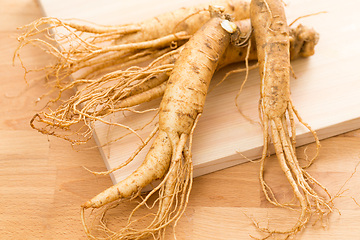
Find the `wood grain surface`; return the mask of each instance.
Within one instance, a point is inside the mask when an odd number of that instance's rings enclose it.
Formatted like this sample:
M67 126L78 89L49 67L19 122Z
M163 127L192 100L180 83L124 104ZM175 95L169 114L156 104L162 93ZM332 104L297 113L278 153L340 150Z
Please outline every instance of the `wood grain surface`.
M96 145L92 140L86 148L74 150L68 143L53 137L44 136L30 128L29 121L34 114L43 107L44 102L34 103L46 90L42 80L34 84L26 85L23 76L24 72L18 60L12 66L12 58L17 45L16 39L9 37L18 34L16 28L44 16L41 7L33 0L20 0L12 1L0 0L0 82L0 239L86 239L79 216L80 205L113 184L109 176L95 177L84 169L83 166L99 171L106 169L98 148L87 148ZM259 163L251 162L232 167L196 178L187 210L176 229L177 239L251 239L249 235L257 237L265 236L256 230L251 219L255 220L263 226L276 226L283 227L291 225L297 216L296 212L275 208L266 202L260 188L258 180ZM311 174L328 188L334 196L342 189L347 191L334 201L337 210L322 222L311 223L296 239L360 239L360 207L354 200L360 201L360 170L354 173L355 168L360 161L360 129L320 141L322 146L319 157L309 170ZM281 200L291 198L291 193L275 157L268 158L266 176L270 185L277 189L276 194ZM334 68L342 69L344 77L353 77L360 81L358 73L350 74L347 69L357 69L358 61L354 60L350 66L344 63L348 59L332 59L333 53L328 53L329 68L322 73L324 78L331 76ZM48 62L49 58L40 54L38 50L30 47L23 51L23 59L29 68L41 66ZM314 153L314 143L296 149L300 158L304 158L304 152L310 156ZM342 51L348 41L352 43L353 39L342 38L341 42L331 41L334 51ZM335 35L341 34L350 29L358 27L359 22L333 29ZM114 209L108 220L115 225L112 214L122 215L122 209ZM348 14L342 18L352 20L355 9L349 8ZM345 1L341 7L351 6L352 1ZM335 104L341 100L333 96L331 103ZM167 239L173 239L171 229L167 233ZM353 57L351 50L345 53ZM358 111L355 107L346 111ZM334 118L342 114L332 113ZM320 5L317 10L325 10ZM306 20L309 26L312 20ZM359 46L353 50L359 51ZM305 12L306 7L300 11Z

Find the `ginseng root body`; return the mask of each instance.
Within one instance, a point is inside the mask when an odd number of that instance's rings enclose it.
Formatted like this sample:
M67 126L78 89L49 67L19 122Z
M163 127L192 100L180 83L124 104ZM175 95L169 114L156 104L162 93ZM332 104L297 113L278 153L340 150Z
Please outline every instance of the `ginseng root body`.
M183 213L187 204L192 184L192 168L191 153L192 135L197 122L202 112L210 81L217 67L220 58L230 42L230 33L221 26L223 22L232 26L219 9L210 7L211 18L201 29L196 32L185 46L176 62L165 91L159 110L159 126L156 130L158 133L142 165L126 179L111 187L82 205L83 221L87 234L92 236L85 223L84 214L84 208L98 208L118 199L133 197L145 186L156 179L162 179L160 184L149 193L134 211L139 207L147 204L147 200L155 191L159 190L158 209L149 226L143 229L137 229L133 226L134 220L129 217L128 225L112 236L118 239L138 239L145 236L152 235L156 238L162 238L165 227L171 223L176 223Z
M51 17L44 17L22 27L23 34L18 37L19 45L14 57L20 57L20 49L29 44L38 46L57 58L56 62L43 68L47 77L55 76L57 80L57 85L62 85L67 77L76 72L78 77L83 78L101 74L107 71L137 64L157 57L168 51L181 45L205 23L209 20L209 14L206 9L210 4L224 7L225 11L237 20L250 18L249 3L242 0L217 0L212 3L202 4L180 9L155 16L145 21L119 25L101 25L78 21L66 21ZM26 73L32 71L25 68ZM46 40L41 38L45 36Z
M88 79L86 83L83 79L77 79L60 89L60 93L67 90L72 90L75 86L80 86L73 97L63 101L59 107L51 112L45 111L35 115L32 121L32 126L41 132L54 135L67 140L75 144L85 143L92 135L87 133L92 131L95 122L100 120L109 124L115 124L105 120L107 116L123 111L127 111L132 107L163 96L169 76L184 47L182 46L167 53L156 59L146 67L140 68L131 67L125 70L117 70L95 79ZM317 42L318 35L313 29L300 25L298 27L290 29L290 55L291 59L310 56L314 53L314 47ZM238 47L233 44L230 44L220 59L217 68L218 69L228 65L232 63L245 61L247 54L247 47ZM241 36L245 39L249 35L251 27L249 19L236 22L241 32ZM251 49L248 56L248 60L257 60L257 55L255 39L252 34L251 41ZM75 132L72 135L68 130L70 125L78 125L83 126L84 132ZM59 97L52 101L58 101ZM84 124L90 122L94 124Z
M293 105L290 94L290 54L289 47L290 43L289 32L289 28L286 21L283 4L280 0L251 0L251 20L255 36L261 81L260 98L260 106L262 119L264 140L264 147L261 160L260 179L263 190L267 199L274 205L292 209L291 204L285 204L278 202L269 186L264 182L264 164L267 153L270 135L281 167L293 190L295 196L300 206L301 212L299 218L293 227L287 230L281 230L261 229L271 234L279 233L289 235L295 234L302 229L308 222L311 216L316 213L322 216L331 210L330 202L327 201L316 192L313 185L317 185L328 194L329 200L331 198L325 187L317 181L300 166L296 156L295 147L295 135L296 137L294 117L296 116L300 122L304 124L314 136L317 144L317 152L319 149L319 142L315 132L311 129L309 125L303 122Z

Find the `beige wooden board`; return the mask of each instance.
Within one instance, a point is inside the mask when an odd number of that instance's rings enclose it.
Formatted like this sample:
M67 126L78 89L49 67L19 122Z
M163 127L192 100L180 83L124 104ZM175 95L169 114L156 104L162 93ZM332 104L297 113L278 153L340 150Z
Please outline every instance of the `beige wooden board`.
M356 0L339 1L331 0L293 0L287 1L286 12L289 23L298 17L327 10L327 13L300 19L294 26L300 23L314 28L320 35L320 40L316 48L316 54L309 58L296 60L291 63L297 78L292 80L291 84L292 98L295 106L304 120L317 131L318 135L321 139L359 128L360 124L360 75L358 70L360 51L360 16L357 11L360 7L360 3ZM235 105L234 99L244 78L244 74L234 74L208 95L203 115L196 129L193 140L193 151L194 175L197 176L242 163L251 159L259 158L263 144L261 127L257 124L253 124L240 115ZM102 24L119 24L140 21L164 12L206 1L201 0L171 1L166 0L148 1L144 0L130 1L107 0L95 1L84 0L72 1L39 0L42 6L45 15L63 18L79 18ZM105 147L100 148L105 163L108 169L115 167L120 163L127 159L140 143L139 139L134 136L129 136L120 141ZM238 100L239 105L244 114L254 120L258 121L259 77L258 70L250 72L249 78ZM95 136L99 145L116 138L127 131L115 128L110 129L102 124L97 124ZM133 162L123 169L114 173L112 179L115 184L132 172L142 161L146 153L145 148ZM149 117L144 115L126 114L126 118L119 116L112 120L127 124L139 125L148 121ZM313 137L305 127L297 123L297 144L301 145L314 141ZM221 79L225 72L241 65L233 65L217 73L214 77L212 84L216 84ZM152 125L140 133L145 137L153 127ZM156 107L160 101L155 101L145 105ZM246 158L237 153L241 152Z

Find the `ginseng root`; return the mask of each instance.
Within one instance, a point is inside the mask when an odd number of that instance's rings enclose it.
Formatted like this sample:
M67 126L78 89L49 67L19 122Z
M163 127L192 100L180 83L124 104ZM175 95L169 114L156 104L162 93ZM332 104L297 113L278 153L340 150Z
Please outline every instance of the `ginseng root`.
M175 62L179 57L184 46L182 46L161 56L145 67L131 67L126 70L120 70L109 73L98 79L77 79L60 89L59 97L51 101L55 102L59 100L63 91L72 90L75 86L82 85L82 88L77 90L74 96L66 100L55 110L40 113L34 116L31 122L31 126L41 132L47 134L51 134L67 140L75 144L84 143L90 138L94 123L100 119L104 122L110 124L115 124L103 119L112 114L124 111L134 111L129 108L140 104L163 96L169 76L174 67ZM301 57L311 56L314 52L314 47L317 43L318 35L313 29L300 25L296 28L290 30L290 46L291 58L294 59ZM231 43L219 61L218 69L235 62L240 62L245 60L247 47L238 47ZM250 20L241 20L236 23L241 33L239 37L245 41L250 32ZM254 37L252 37L251 50L248 56L248 60L257 60L256 46ZM72 135L70 129L71 125L80 124L87 128L82 132L76 132ZM64 131L53 131L55 129Z
M261 161L260 180L263 191L268 201L277 206L294 209L294 205L281 203L276 200L274 193L264 179L264 166L267 153L270 135L272 140L279 163L291 186L300 206L301 212L297 221L291 229L285 230L276 230L265 228L261 229L270 234L284 234L288 236L295 234L304 228L313 214L317 214L321 218L332 210L331 202L320 196L318 192L314 190L314 185L318 185L331 200L331 197L327 189L316 180L300 166L296 156L295 147L295 135L296 137L294 117L297 117L300 122L305 125L314 136L316 141L318 153L320 144L315 132L303 121L294 107L290 95L290 52L297 48L296 46L289 51L290 40L289 33L289 28L287 24L282 1L280 0L251 0L251 20L256 41L260 75L261 79L260 100L260 106L262 119L264 140L264 146Z
M150 60L159 56L159 51L168 51L181 45L205 23L210 18L207 9L208 3L195 6L181 9L160 15L139 23L130 24L115 26L104 26L80 21L65 21L51 17L45 17L37 20L21 28L25 32L17 38L20 43L14 56L18 56L21 62L20 51L26 45L36 45L43 49L50 54L56 56L56 62L35 71L44 70L47 77L56 76L56 85L61 85L62 81L75 72L80 72L80 78L94 77L97 73L101 73L106 70L110 70L115 65L117 69ZM242 0L218 0L211 4L216 5L223 6L228 13L238 20L249 18L249 3ZM42 38L35 37L45 35L46 41ZM30 72L35 70L28 70L24 67L26 73Z
M137 239L151 235L156 239L164 237L165 227L172 223L175 225L184 212L187 204L192 184L192 173L191 148L193 132L197 122L202 113L210 81L217 67L219 60L230 42L231 36L227 29L231 28L231 32L236 31L236 25L231 23L221 9L210 6L211 19L200 29L192 37L185 45L173 69L160 105L158 133L142 165L132 174L124 180L106 190L82 205L82 217L86 232L89 237L93 237L85 222L84 210L88 208L98 208L116 200L132 197L138 193L140 189L156 179L162 179L160 184L152 190L134 210L129 217L127 225L117 232L112 232L111 239ZM138 220L132 220L135 211L141 206L146 205L149 197L159 190L158 207L157 213L153 215L153 219L147 227L138 229L134 225ZM223 28L224 24L228 28Z

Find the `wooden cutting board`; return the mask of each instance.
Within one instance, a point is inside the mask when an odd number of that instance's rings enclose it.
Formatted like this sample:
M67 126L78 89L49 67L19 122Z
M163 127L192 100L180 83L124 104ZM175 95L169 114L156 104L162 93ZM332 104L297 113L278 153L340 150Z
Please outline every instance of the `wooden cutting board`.
M301 24L313 27L320 35L320 40L317 46L315 55L309 58L292 61L292 67L298 79L292 79L291 90L294 104L301 116L317 133L320 139L322 139L355 129L360 128L360 75L358 70L360 51L360 16L357 11L360 7L360 2L356 0L348 0L340 3L334 0L292 0L287 2L286 11L289 24L298 17L323 11L328 12L299 20L294 26ZM245 76L241 74L235 74L228 77L226 81L209 93L206 102L204 112L194 133L193 146L194 175L198 176L248 161L259 158L263 146L262 131L259 124L253 124L242 116L235 105L235 97ZM142 21L158 14L198 3L208 2L203 0L189 0L181 1L157 0L153 1L147 0L128 1L110 0L93 1L85 0L71 1L39 0L43 8L44 15L62 18L78 18L101 24L119 24ZM126 133L123 129L111 128L102 124L97 124L95 132L95 137L104 161L108 169L114 168L127 159L140 143L139 139L132 135L112 144L102 147L105 143ZM239 105L243 114L258 122L259 79L258 70L252 70L238 100ZM111 175L114 184L123 179L141 164L147 151L145 148L133 162L121 170L115 172ZM131 114L125 114L111 119L122 123L140 125L148 121L151 116ZM303 145L314 141L313 137L303 125L297 123L297 145ZM216 74L211 82L214 86L224 75L226 71L243 66L240 64L227 67ZM147 128L140 133L144 138L153 129L153 123ZM160 101L156 100L141 107L157 107Z

